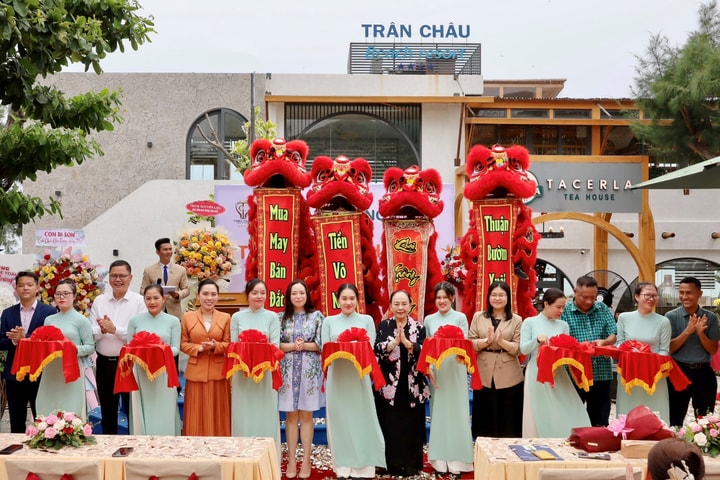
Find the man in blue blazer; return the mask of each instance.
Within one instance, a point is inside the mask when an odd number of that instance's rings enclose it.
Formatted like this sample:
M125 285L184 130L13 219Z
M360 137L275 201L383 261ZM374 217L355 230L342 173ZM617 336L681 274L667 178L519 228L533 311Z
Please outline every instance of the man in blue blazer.
M26 428L27 412L27 406L29 402L34 418L36 414L35 404L39 384L39 380L31 382L28 375L23 381L18 381L11 373L16 347L20 339L30 336L36 328L43 325L46 317L58 313L55 308L38 301L37 296L40 290L39 279L34 272L22 271L17 274L15 281L17 294L20 299L20 303L3 310L0 316L0 350L8 351L5 367L2 375L6 382L6 393L12 433L24 433Z

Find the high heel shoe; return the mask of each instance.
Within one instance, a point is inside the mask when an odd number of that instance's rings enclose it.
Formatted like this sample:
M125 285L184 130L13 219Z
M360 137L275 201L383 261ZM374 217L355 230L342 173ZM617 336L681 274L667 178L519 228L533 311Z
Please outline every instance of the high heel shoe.
M285 477L289 479L293 479L297 477L297 469L296 465L291 469L289 466L286 468Z

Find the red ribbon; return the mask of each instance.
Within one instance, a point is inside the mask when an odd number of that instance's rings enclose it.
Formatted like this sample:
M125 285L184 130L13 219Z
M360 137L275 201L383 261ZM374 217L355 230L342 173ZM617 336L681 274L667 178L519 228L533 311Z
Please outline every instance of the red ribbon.
M465 337L464 333L461 328L455 325L443 325L436 330L434 337L436 338L459 339L464 339Z
M163 343L159 336L153 333L142 331L134 335L132 341L123 347L120 352L117 372L115 379L114 392L117 393L134 391L139 389L133 370L135 364L139 365L145 372L150 381L154 381L163 372L167 372L167 384L168 388L180 386L178 375L171 347Z
M337 342L353 342L355 341L360 342L362 341L369 342L369 337L366 330L362 328L356 327L352 327L340 333L337 338Z
M238 336L239 341L243 342L266 343L268 342L268 338L265 334L258 330L254 329L249 329L241 332Z
M33 340L42 340L46 341L55 340L62 340L65 338L64 335L60 329L54 326L48 325L50 326L40 326L34 330L30 337Z
M231 343L227 350L227 354L225 359L224 372L226 378L230 378L234 374L239 371L243 372L247 378L252 378L257 384L263 379L266 371L271 371L272 377L272 389L279 390L283 383L282 376L279 368L280 364L280 360L284 357L284 353L275 345L267 342L267 337L260 332L254 330L266 338L264 342L257 342L243 341ZM250 339L257 336L254 334L250 334ZM252 332L252 329L245 332Z
M449 338L438 335L456 335L456 332L450 329L443 330L446 326L441 326L433 337L425 339L422 348L418 362L418 370L424 373L428 373L431 365L435 365L439 371L443 362L446 358L452 355L457 355L463 362L471 376L471 385L474 391L482 389L482 381L479 374L476 355L471 341L464 338L462 330L458 326L447 326L457 329L460 333L460 338L453 337Z
M43 369L51 362L57 358L62 357L63 372L66 383L70 383L80 378L80 371L76 345L71 341L65 338L60 330L53 326L43 326L35 330L30 338L21 339L18 343L12 367L10 372L21 382L29 373L31 381L36 381L41 374Z
M372 348L368 340L363 341L339 342L328 342L323 344L322 357L322 367L326 378L327 370L331 363L339 359L344 359L352 362L360 377L370 374L375 390L380 390L386 383ZM358 329L365 333L366 338L368 336L364 329Z

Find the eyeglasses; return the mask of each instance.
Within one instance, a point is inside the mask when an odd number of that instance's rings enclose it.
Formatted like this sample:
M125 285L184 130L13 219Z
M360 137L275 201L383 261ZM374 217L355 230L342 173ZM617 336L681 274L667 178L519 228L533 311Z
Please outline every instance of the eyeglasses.
M70 297L74 294L71 292L56 292L54 295L55 298L63 298Z
M490 295L490 298L507 298L507 295L504 293L502 293L498 294L494 293Z
M647 300L655 300L659 298L659 295L655 294L642 294L643 298Z
M120 279L121 280L125 279L131 275L128 274L112 274L108 277L112 280L116 280Z

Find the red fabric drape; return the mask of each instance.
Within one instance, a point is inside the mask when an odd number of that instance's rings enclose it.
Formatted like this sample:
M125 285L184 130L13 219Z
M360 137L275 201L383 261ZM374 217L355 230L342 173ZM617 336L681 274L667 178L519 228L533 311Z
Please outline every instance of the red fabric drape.
M134 391L139 389L133 370L135 364L139 365L145 372L148 378L153 381L165 371L167 375L167 387L180 387L178 375L171 347L163 343L157 335L147 332L140 332L133 337L133 341L122 347L119 355L118 368L114 388L115 393L128 392Z
M361 378L368 374L370 374L375 390L382 388L386 383L379 366L373 350L368 341L356 341L354 342L328 342L323 345L322 356L322 366L325 377L327 374L327 370L331 363L338 359L344 359L352 362Z
M596 353L602 355L613 357L618 360L618 373L628 395L634 386L642 387L650 396L654 393L659 380L664 377L668 378L676 390L684 390L690 382L671 356L653 353L644 348L638 348L634 346L623 348L628 341L619 348L611 346L596 347Z
M81 378L77 354L77 347L73 342L64 338L60 340L35 340L31 337L22 339L18 343L11 371L18 380L23 380L29 373L31 381L36 381L47 364L58 358L62 357L63 371L66 384Z
M255 342L242 341L231 343L227 350L224 368L225 375L229 379L234 374L239 371L244 373L246 377L252 378L258 384L264 377L266 371L270 371L272 375L272 385L273 389L277 390L283 385L282 376L279 367L284 354L280 349L273 344L265 342Z
M593 375L591 358L595 350L588 344L582 343L572 348L547 345L540 345L537 358L538 368L537 381L543 383L549 383L554 387L554 375L557 368L564 366L568 366L573 380L578 387L586 391L593 385Z
M471 383L473 390L478 390L482 388L482 382L478 372L477 358L472 345L472 341L462 338L442 338L437 335L424 341L418 362L418 370L424 373L428 372L431 365L434 365L440 371L442 364L447 357L455 354L462 360L471 376Z

